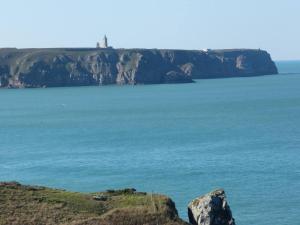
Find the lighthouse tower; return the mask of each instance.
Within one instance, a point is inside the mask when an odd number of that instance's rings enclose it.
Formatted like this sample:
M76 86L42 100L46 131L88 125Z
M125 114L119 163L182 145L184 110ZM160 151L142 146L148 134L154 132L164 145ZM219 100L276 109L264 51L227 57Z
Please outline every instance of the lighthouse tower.
M108 40L106 35L105 35L102 42L100 47L103 48L108 48Z

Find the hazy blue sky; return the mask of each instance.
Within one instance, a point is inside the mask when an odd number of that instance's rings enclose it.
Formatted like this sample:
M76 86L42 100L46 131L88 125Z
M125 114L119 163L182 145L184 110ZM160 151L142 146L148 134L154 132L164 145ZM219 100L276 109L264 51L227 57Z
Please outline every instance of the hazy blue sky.
M20 48L37 47L94 47L97 40L107 33L110 44L116 47L130 48L134 47L143 48L169 48L192 49L215 48L260 48L268 50L272 55L274 59L300 59L300 0L105 0L23 0L0 0L1 4L0 22L1 26L0 39L0 47L16 47Z

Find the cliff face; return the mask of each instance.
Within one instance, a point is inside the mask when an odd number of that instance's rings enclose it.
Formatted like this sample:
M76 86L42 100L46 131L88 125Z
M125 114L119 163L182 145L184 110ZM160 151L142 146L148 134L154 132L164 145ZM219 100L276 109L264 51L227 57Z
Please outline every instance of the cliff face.
M252 76L273 74L277 74L277 69L269 54L265 51L259 50L218 50L206 52L202 51L177 50L135 49L0 49L0 87L42 87L75 86L118 84L148 84L171 83L184 83L193 82L193 79L229 77L240 76Z
M225 192L223 189L219 189L197 198L192 201L188 206L188 212L189 220L192 225L235 225L235 221L234 219L226 198Z

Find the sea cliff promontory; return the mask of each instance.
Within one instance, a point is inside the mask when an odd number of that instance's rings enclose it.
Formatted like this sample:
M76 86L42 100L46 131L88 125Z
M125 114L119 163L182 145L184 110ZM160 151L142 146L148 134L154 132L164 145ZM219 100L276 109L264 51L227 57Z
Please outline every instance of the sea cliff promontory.
M75 86L103 85L114 84L149 84L172 83L186 83L193 82L193 79L236 77L253 76L277 74L277 69L269 54L265 50L242 49L220 50L174 50L152 49L117 49L109 48L105 49L87 48L20 49L12 48L2 48L0 51L0 87L20 88L33 87L52 87Z
M189 224L179 217L175 204L169 197L163 195L143 192L137 192L134 188L129 188L118 190L108 190L104 192L88 193L70 192L65 190L36 186L23 185L17 182L0 182L0 225L55 225L141 225L235 225L235 221L227 201L224 190L220 189L194 199L188 206Z
M174 202L169 198L163 195L149 193L137 192L135 189L129 188L121 190L108 190L104 192L90 193L81 193L43 187L37 186L22 185L16 182L0 182L0 225L90 225L183 225L189 225L179 218Z

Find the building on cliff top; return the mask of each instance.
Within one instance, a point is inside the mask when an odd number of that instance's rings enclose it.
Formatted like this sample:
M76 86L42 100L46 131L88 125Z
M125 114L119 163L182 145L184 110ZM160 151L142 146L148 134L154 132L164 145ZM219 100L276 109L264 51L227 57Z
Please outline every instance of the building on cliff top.
M108 45L108 40L106 35L105 35L102 41L103 42L97 42L96 48L109 48Z
M203 49L204 52L211 52L213 50L211 49Z

